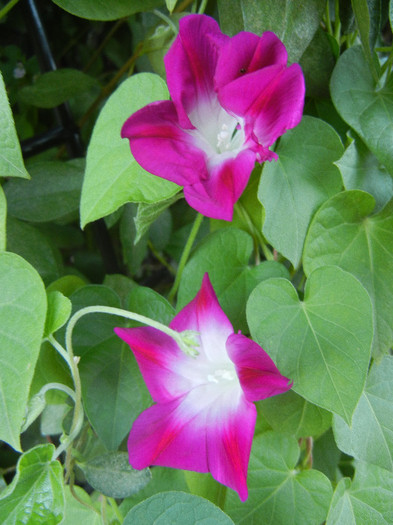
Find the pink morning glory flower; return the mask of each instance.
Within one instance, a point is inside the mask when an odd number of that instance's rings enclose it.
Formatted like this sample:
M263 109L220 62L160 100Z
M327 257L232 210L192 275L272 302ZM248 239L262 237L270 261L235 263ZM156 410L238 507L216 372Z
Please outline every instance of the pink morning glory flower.
M195 298L176 315L169 326L176 332L197 332L196 336L198 355L193 357L181 351L177 343L168 335L152 327L132 328L115 328L117 335L130 345L151 395L155 404L140 414L133 425L129 436L128 445L130 464L138 470L153 465L157 465L201 472L210 472L217 481L237 491L242 502L247 499L247 471L257 412L253 402L285 392L292 387L287 378L281 375L272 360L258 344L239 333L234 333L231 323L221 309L207 274L205 274L201 288Z
M132 115L122 127L122 137L129 139L132 153L137 162L147 171L184 187L184 195L189 205L206 216L219 219L232 220L233 208L246 186L256 161L261 162L278 157L269 148L285 131L297 125L301 120L305 91L303 74L298 63L287 67L287 52L282 42L272 32L266 32L260 37L250 32L242 32L231 38L222 34L216 21L206 15L189 15L180 20L179 33L164 59L171 101L160 101L147 105Z

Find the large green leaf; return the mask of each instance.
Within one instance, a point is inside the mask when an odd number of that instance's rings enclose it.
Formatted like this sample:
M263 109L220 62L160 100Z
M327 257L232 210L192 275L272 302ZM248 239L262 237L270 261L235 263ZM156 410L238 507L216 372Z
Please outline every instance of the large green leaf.
M151 497L132 508L125 517L124 525L150 525L154 523L177 525L233 525L233 521L219 508L205 499L195 495L172 491L173 492L162 492Z
M19 255L28 261L38 272L46 285L59 278L63 272L61 256L59 251L54 244L49 241L48 237L31 225L8 216L7 221L7 249Z
M337 267L330 266L318 269L311 274L306 284L303 301L299 301L296 290L289 281L282 279L270 279L258 285L251 294L247 306L247 316L252 336L271 356L282 373L294 381L293 389L309 401L340 415L349 423L365 384L373 335L372 308L367 292L353 276Z
M341 173L346 190L359 189L369 193L375 198L376 204L375 211L379 211L390 201L393 196L393 180L390 174L386 170L384 166L380 164L375 156L365 145L360 139L356 139L348 147L345 151L343 156L335 163L338 167Z
M76 499L72 494L68 486L65 487L65 501L64 518L61 525L102 525L101 514L99 510L95 511L90 506L90 509L87 505L93 505L89 495L80 487L75 485L73 488L79 499L85 503L85 505Z
M96 79L76 69L59 69L57 70L48 72L39 76L34 85L23 87L19 92L18 96L23 103L30 104L42 108L53 108L61 104L69 99L93 88L98 85Z
M9 214L19 219L35 222L46 222L69 218L76 219L78 210L83 176L83 163L76 164L74 160L69 162L51 161L40 161L29 166L30 173L32 178L28 181L13 179L5 184L4 189L7 198Z
M37 360L44 328L46 309L46 296L43 284L38 274L24 259L13 253L0 252L0 346L1 350L0 357L0 439L8 443L16 450L20 450L19 434L23 421L35 365Z
M359 459L393 471L393 357L386 355L379 365L374 363L368 378L366 386L354 413L350 428L339 416L334 416L334 433L337 444L342 451Z
M312 39L320 23L325 5L324 0L307 0L300 2L293 2L293 0L266 0L262 1L256 0L219 0L218 5L223 31L233 35L242 30L241 24L245 30L260 34L267 30L272 31L283 41L288 51L289 59L292 62L298 61Z
M268 241L296 267L300 264L305 237L312 217L318 207L330 197L341 190L342 183L339 171L333 163L341 157L343 149L340 139L334 129L321 120L310 117L304 117L300 125L283 136L277 149L279 160L265 165L262 175L258 192L258 196L265 209L266 216L263 227L263 232Z
M179 290L177 309L179 309L192 300L200 288L203 276L207 271L221 306L236 328L248 332L245 315L245 309L248 296L259 282L272 277L287 277L288 273L285 267L273 261L264 262L256 266L249 266L249 260L252 252L253 246L251 237L243 231L231 227L214 232L203 240L184 269Z
M324 474L315 470L296 470L300 452L296 438L274 432L267 432L254 439L250 460L248 477L249 499L242 504L235 493L228 491L224 509L232 518L237 525L246 525L250 524L261 525L269 524L280 525L315 525L323 522L326 517L332 494L331 484Z
M393 175L393 75L392 73L383 85L376 85L360 47L352 47L340 56L331 79L331 92L333 101L340 115L361 137L380 162L384 165L391 175Z
M130 311L135 312L162 323L168 326L175 314L175 311L171 304L162 296L150 288L141 286L135 286L131 291L127 303L127 309ZM141 323L135 323L136 327Z
M131 155L128 140L121 138L120 134L122 126L127 118L133 113L142 107L151 102L168 98L168 91L164 82L159 76L148 73L142 73L133 76L122 83L107 101L97 120L88 149L86 170L81 199L81 222L82 226L92 221L105 216L113 212L126 202L138 202L153 203L169 198L179 190L177 185L148 173L140 167Z
M1 146L0 153L0 177L16 177L29 178L29 175L25 168L20 147L19 141L17 136L14 122L1 72L0 73L0 142Z
M188 488L185 478L185 471L163 467L155 466L151 470L152 479L145 488L132 496L123 500L120 509L123 515L126 515L129 510L137 504L155 494L164 492L169 490L187 492Z
M352 482L347 478L342 479L338 484L334 493L326 523L328 525L390 525L393 521L393 508L392 504L393 494L393 477L392 473L378 467L359 462L358 461L354 480Z
M128 16L143 11L147 11L164 4L164 0L52 0L55 4L74 15L92 20L112 20Z
M372 196L364 192L353 190L336 195L322 206L315 216L306 239L304 254L304 268L307 275L320 266L335 264L353 274L361 282L368 292L373 304L375 332L373 346L375 355L380 355L386 352L392 347L393 339L393 200L379 213L371 216L375 202Z
M308 402L292 390L281 395L268 398L262 401L258 402L258 413L262 415L267 421L273 430L285 432L298 438L312 436L319 436L331 426L332 414L319 407Z
M0 495L0 522L4 525L56 525L62 521L64 510L64 490L62 476L62 467L59 461L52 459L54 446L50 444L36 446L21 456L18 462L16 474L11 484Z
M0 251L4 251L6 248L6 225L7 207L7 203L5 197L4 192L1 186L0 187Z
M79 464L83 471L89 484L96 490L107 496L115 498L124 498L132 495L145 487L151 479L150 469L137 470L133 469L130 465L127 452L118 451L120 452L111 452L107 454L96 456L85 463Z

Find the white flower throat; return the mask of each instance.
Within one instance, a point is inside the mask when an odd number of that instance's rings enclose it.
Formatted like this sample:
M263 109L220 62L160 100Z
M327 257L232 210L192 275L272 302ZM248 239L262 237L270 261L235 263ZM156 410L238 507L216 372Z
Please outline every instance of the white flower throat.
M212 383L220 383L231 382L237 379L237 375L235 370L234 367L228 368L230 367L224 367L226 368L221 368L217 369L212 373L207 376L208 381Z
M236 118L229 114L215 101L216 103L205 104L194 109L189 116L192 123L196 129L187 131L195 139L195 145L206 153L210 164L215 165L220 163L228 158L234 158L244 148L245 136L241 120Z

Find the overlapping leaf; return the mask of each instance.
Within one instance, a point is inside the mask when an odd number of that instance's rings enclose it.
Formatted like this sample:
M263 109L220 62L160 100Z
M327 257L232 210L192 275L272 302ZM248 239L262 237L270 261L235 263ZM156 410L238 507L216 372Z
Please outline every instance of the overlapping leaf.
M39 223L66 219L73 220L77 218L84 167L84 163L75 159L67 162L53 161L42 161L31 164L30 171L32 179L28 181L13 179L5 184L4 189L7 198L9 214L19 219Z
M358 189L369 193L375 198L376 204L375 211L379 211L390 201L393 196L393 180L391 176L361 140L357 139L349 145L344 154L336 163L341 173L344 184L346 190Z
M42 108L53 108L61 104L69 99L93 88L100 86L95 78L88 75L76 69L64 68L45 73L38 77L34 85L23 87L19 92L18 96L23 103L30 104Z
M319 25L323 14L324 4L323 0L307 0L300 3L295 3L291 0L266 0L262 2L255 0L219 0L218 4L221 22L224 31L230 34L234 34L244 29L259 34L267 30L275 32L287 47L290 62L298 61L312 39Z
M88 149L86 170L81 199L81 222L82 226L92 221L105 216L113 212L126 202L143 202L148 203L157 202L168 198L175 194L179 189L177 185L148 173L139 166L131 155L128 140L121 139L120 132L125 120L133 113L150 102L168 99L168 91L165 83L159 76L147 73L142 73L133 76L123 82L107 101L96 122L92 137Z
M247 326L245 316L246 301L253 288L260 282L271 277L286 277L288 273L285 267L275 262L264 262L256 266L249 266L249 261L252 251L252 239L248 234L241 230L227 228L213 233L207 237L197 248L184 270L179 290L178 305L178 310L189 302L199 290L204 273L208 272L221 306L233 323L236 329L247 331Z
M258 192L258 196L264 207L266 215L263 227L263 232L268 241L297 268L301 259L304 241L311 219L317 208L330 197L341 190L342 183L338 168L332 163L341 157L343 150L339 136L331 127L321 120L310 117L304 117L300 125L283 136L277 149L279 160L265 165L262 175Z
M248 477L249 499L242 504L234 493L228 493L224 509L232 518L237 525L262 524L286 525L290 523L294 525L313 525L323 522L327 514L332 494L331 484L324 474L315 470L297 470L296 466L299 459L300 451L296 439L287 435L274 432L267 432L254 439L250 460Z
M29 394L29 390L39 352L44 328L46 309L46 296L43 284L38 274L24 259L13 253L1 252L0 257L0 346L1 350L0 357L0 438L16 449L20 450L19 434L22 425Z
M288 433L298 438L310 436L319 436L331 426L331 421L332 417L331 413L315 405L308 402L300 396L291 390L289 392L263 400L258 403L258 413L265 418L274 430Z
M153 523L170 523L174 525L233 525L233 521L219 508L212 503L198 496L181 492L170 491L172 492L162 492L151 497L132 508L125 517L124 525L134 525L136 522L139 525L150 525Z
M56 460L52 460L54 445L49 444L37 446L21 456L18 462L16 475L12 483L0 495L0 520L3 525L25 524L30 525L56 525L62 521L64 510L64 490L62 476L62 465Z
M16 132L14 122L1 72L0 73L0 141L1 145L0 154L0 177L16 177L29 178L29 174L26 170L23 162L21 150L18 138Z
M55 4L74 15L92 20L113 20L131 15L143 11L147 11L159 6L164 3L163 0L52 0Z
M119 451L97 456L80 465L88 481L92 487L107 496L115 498L123 498L128 497L142 489L149 483L151 476L149 469L137 470L133 469L129 463L128 452Z
M376 85L362 50L360 47L351 47L339 58L331 79L331 91L333 102L341 116L361 137L380 162L384 165L391 175L393 175L393 77L392 73L385 82L380 81L380 85Z
M393 471L393 357L387 355L379 364L374 363L368 378L366 386L354 413L351 426L349 426L338 416L334 416L334 433L337 444L342 451L356 458L381 467Z
M382 525L390 525L393 521L393 509L392 505L393 491L393 477L392 473L378 467L364 463L358 462L354 481L352 482L347 478L342 479L337 486L333 496L326 524L329 525L375 524Z
M368 294L355 277L337 267L322 267L313 272L307 281L303 301L299 301L297 292L290 282L284 279L270 279L259 284L251 294L247 306L247 317L252 336L271 356L282 373L294 381L293 389L310 402L341 415L349 424L365 383L373 334L372 307Z
M133 421L140 412L148 405L150 398L130 349L113 332L113 327L125 325L123 319L112 315L104 314L93 314L82 318L76 326L74 333L74 348L77 353L82 355L79 367L81 376L83 401L86 413L93 427L108 450L116 450L119 445L130 429ZM95 285L82 288L76 291L71 297L74 309L78 310L82 307L90 305L99 304L106 306L120 307L120 300L116 293L107 287Z
M375 355L380 355L386 352L392 346L393 336L393 201L390 201L380 213L372 215L375 202L372 196L363 192L354 190L341 193L335 196L323 205L317 213L310 227L304 250L304 267L306 274L310 274L314 269L321 266L334 264L351 273L361 282L368 292L372 301L375 323L375 332L373 346Z

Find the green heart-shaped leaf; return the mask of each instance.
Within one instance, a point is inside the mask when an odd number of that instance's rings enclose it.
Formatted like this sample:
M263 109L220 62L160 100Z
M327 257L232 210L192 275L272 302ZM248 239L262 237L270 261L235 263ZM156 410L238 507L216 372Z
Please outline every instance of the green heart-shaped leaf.
M305 246L303 260L305 273L309 274L316 268L326 265L336 265L351 273L361 282L368 292L373 304L375 331L373 349L375 355L381 355L391 348L393 340L393 201L389 202L379 214L371 215L375 202L372 196L363 192L353 190L336 195L324 204L316 214L310 227Z
M392 73L383 86L376 85L364 55L360 47L351 47L339 59L332 75L331 82L331 92L333 101L342 118L358 133L378 159L393 176L393 77Z
M258 197L264 207L266 216L263 227L263 232L268 241L296 267L300 264L304 242L311 219L317 208L330 197L341 190L342 183L339 171L333 162L339 159L344 151L339 137L332 127L321 120L310 117L304 117L300 125L281 138L277 151L279 158L277 162L266 164L263 170L258 193Z
M309 401L340 415L349 423L363 389L366 377L373 334L372 309L370 300L366 291L353 276L337 267L323 267L312 273L306 284L304 300L300 301L296 291L290 282L284 279L270 279L259 284L251 294L247 306L247 317L252 336L271 356L282 373L294 381L293 389Z
M153 203L169 198L179 190L179 186L148 173L140 167L131 154L128 140L122 139L120 135L122 126L129 116L142 107L154 101L168 99L168 91L164 81L157 75L145 73L132 76L122 83L107 101L99 116L95 125L88 149L86 161L86 171L82 189L80 214L82 227L90 222L103 217L113 212L127 202L138 202Z

